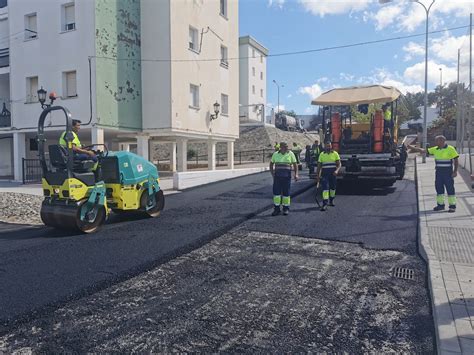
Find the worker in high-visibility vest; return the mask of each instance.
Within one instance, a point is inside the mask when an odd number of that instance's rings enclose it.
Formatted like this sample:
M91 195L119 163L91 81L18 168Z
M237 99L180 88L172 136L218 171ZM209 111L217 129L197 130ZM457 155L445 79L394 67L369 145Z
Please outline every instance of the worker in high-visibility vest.
M274 148L275 152L278 152L280 149L280 143L275 143Z
M435 137L435 146L428 148L427 153L434 156L435 160L435 183L437 206L432 210L437 211L445 210L445 188L448 195L449 212L453 213L456 209L456 200L454 183L454 179L457 175L458 169L458 162L459 154L453 146L446 144L446 138L442 135ZM427 152L423 149L409 145L407 146L411 149L422 153Z
M384 132L390 130L388 129L392 128L392 112L390 108L388 103L382 106L382 109L384 117Z
M321 183L323 198L323 204L320 211L326 211L328 205L331 206L335 206L334 201L336 194L336 188L337 178L336 178L341 167L340 157L337 151L333 150L331 142L326 142L324 151L320 153L318 162L317 179L316 181Z
M72 142L72 148L74 156L73 155L74 160L84 161L85 160L91 160L97 162L98 160L96 155L93 151L83 148L78 136L78 133L81 127L81 121L73 119L72 122L72 134L73 138ZM64 147L67 147L67 143L65 139L66 131L64 131L61 135L59 139L59 144Z
M294 178L296 182L298 179L298 169L296 157L293 152L288 149L287 143L283 142L280 145L280 150L272 155L272 158L270 164L270 171L273 177L273 196L274 210L271 216L278 216L281 212L281 206L283 206L283 214L288 215L290 207L290 192L292 173L294 170Z

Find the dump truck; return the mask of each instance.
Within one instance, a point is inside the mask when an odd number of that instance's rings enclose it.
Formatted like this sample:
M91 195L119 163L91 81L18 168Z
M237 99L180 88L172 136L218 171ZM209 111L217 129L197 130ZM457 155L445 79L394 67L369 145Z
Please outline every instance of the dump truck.
M325 92L312 101L312 105L323 106L323 117L322 128L320 133L322 142L332 142L334 149L340 154L342 167L338 179L347 180L367 180L375 182L380 185L389 186L404 178L407 155L405 144L398 145L398 101L402 93L394 87L379 85L371 85L343 88L338 88ZM364 114L367 119L362 122L356 120L353 116L354 110ZM315 178L313 173L310 177Z

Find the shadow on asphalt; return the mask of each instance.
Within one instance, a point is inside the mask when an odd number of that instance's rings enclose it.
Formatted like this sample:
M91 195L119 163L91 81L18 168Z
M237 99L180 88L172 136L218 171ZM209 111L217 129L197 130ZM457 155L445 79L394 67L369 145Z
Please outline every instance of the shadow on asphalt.
M7 223L0 223L0 240L25 240L42 238L43 239L53 239L76 236L83 237L86 235L74 230L65 230L57 229L41 225L27 225ZM108 225L114 225L127 222L131 222L149 219L149 217L143 214L130 212L121 214L111 213L104 227Z
M337 187L337 195L358 196L386 196L396 191L396 186L389 186L391 187L383 186L378 186L368 182L338 182Z

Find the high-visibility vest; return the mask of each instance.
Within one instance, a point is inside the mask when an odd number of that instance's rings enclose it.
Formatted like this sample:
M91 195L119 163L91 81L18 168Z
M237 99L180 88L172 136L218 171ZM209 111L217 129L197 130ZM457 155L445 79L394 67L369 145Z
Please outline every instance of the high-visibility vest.
M293 152L288 151L284 153L279 152L275 152L272 156L271 162L275 165L275 176L282 177L287 177L291 178L291 170L292 164L296 164L297 160Z
M384 113L384 117L385 121L391 121L392 115L392 113L390 109L386 109Z
M442 172L452 172L453 166L453 159L458 158L459 154L453 146L446 144L442 149L436 146L428 148L428 153L434 156L436 165L436 170Z
M333 173L336 169L337 167L336 162L341 160L340 159L339 153L333 150L328 153L327 152L323 152L319 155L319 159L318 161L322 166L322 174L329 174Z
M72 144L73 144L77 147L82 147L82 146L77 134L73 131L72 130L73 137ZM66 132L66 131L62 133L59 140L59 144L62 146L66 147L67 145L66 140L64 139Z

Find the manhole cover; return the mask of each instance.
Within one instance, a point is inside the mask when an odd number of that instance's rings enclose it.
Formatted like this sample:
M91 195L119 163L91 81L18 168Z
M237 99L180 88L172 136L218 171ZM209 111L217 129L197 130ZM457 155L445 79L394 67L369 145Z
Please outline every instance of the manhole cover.
M405 268L398 267L393 270L393 276L397 278L408 280L413 280L414 278L414 270Z

